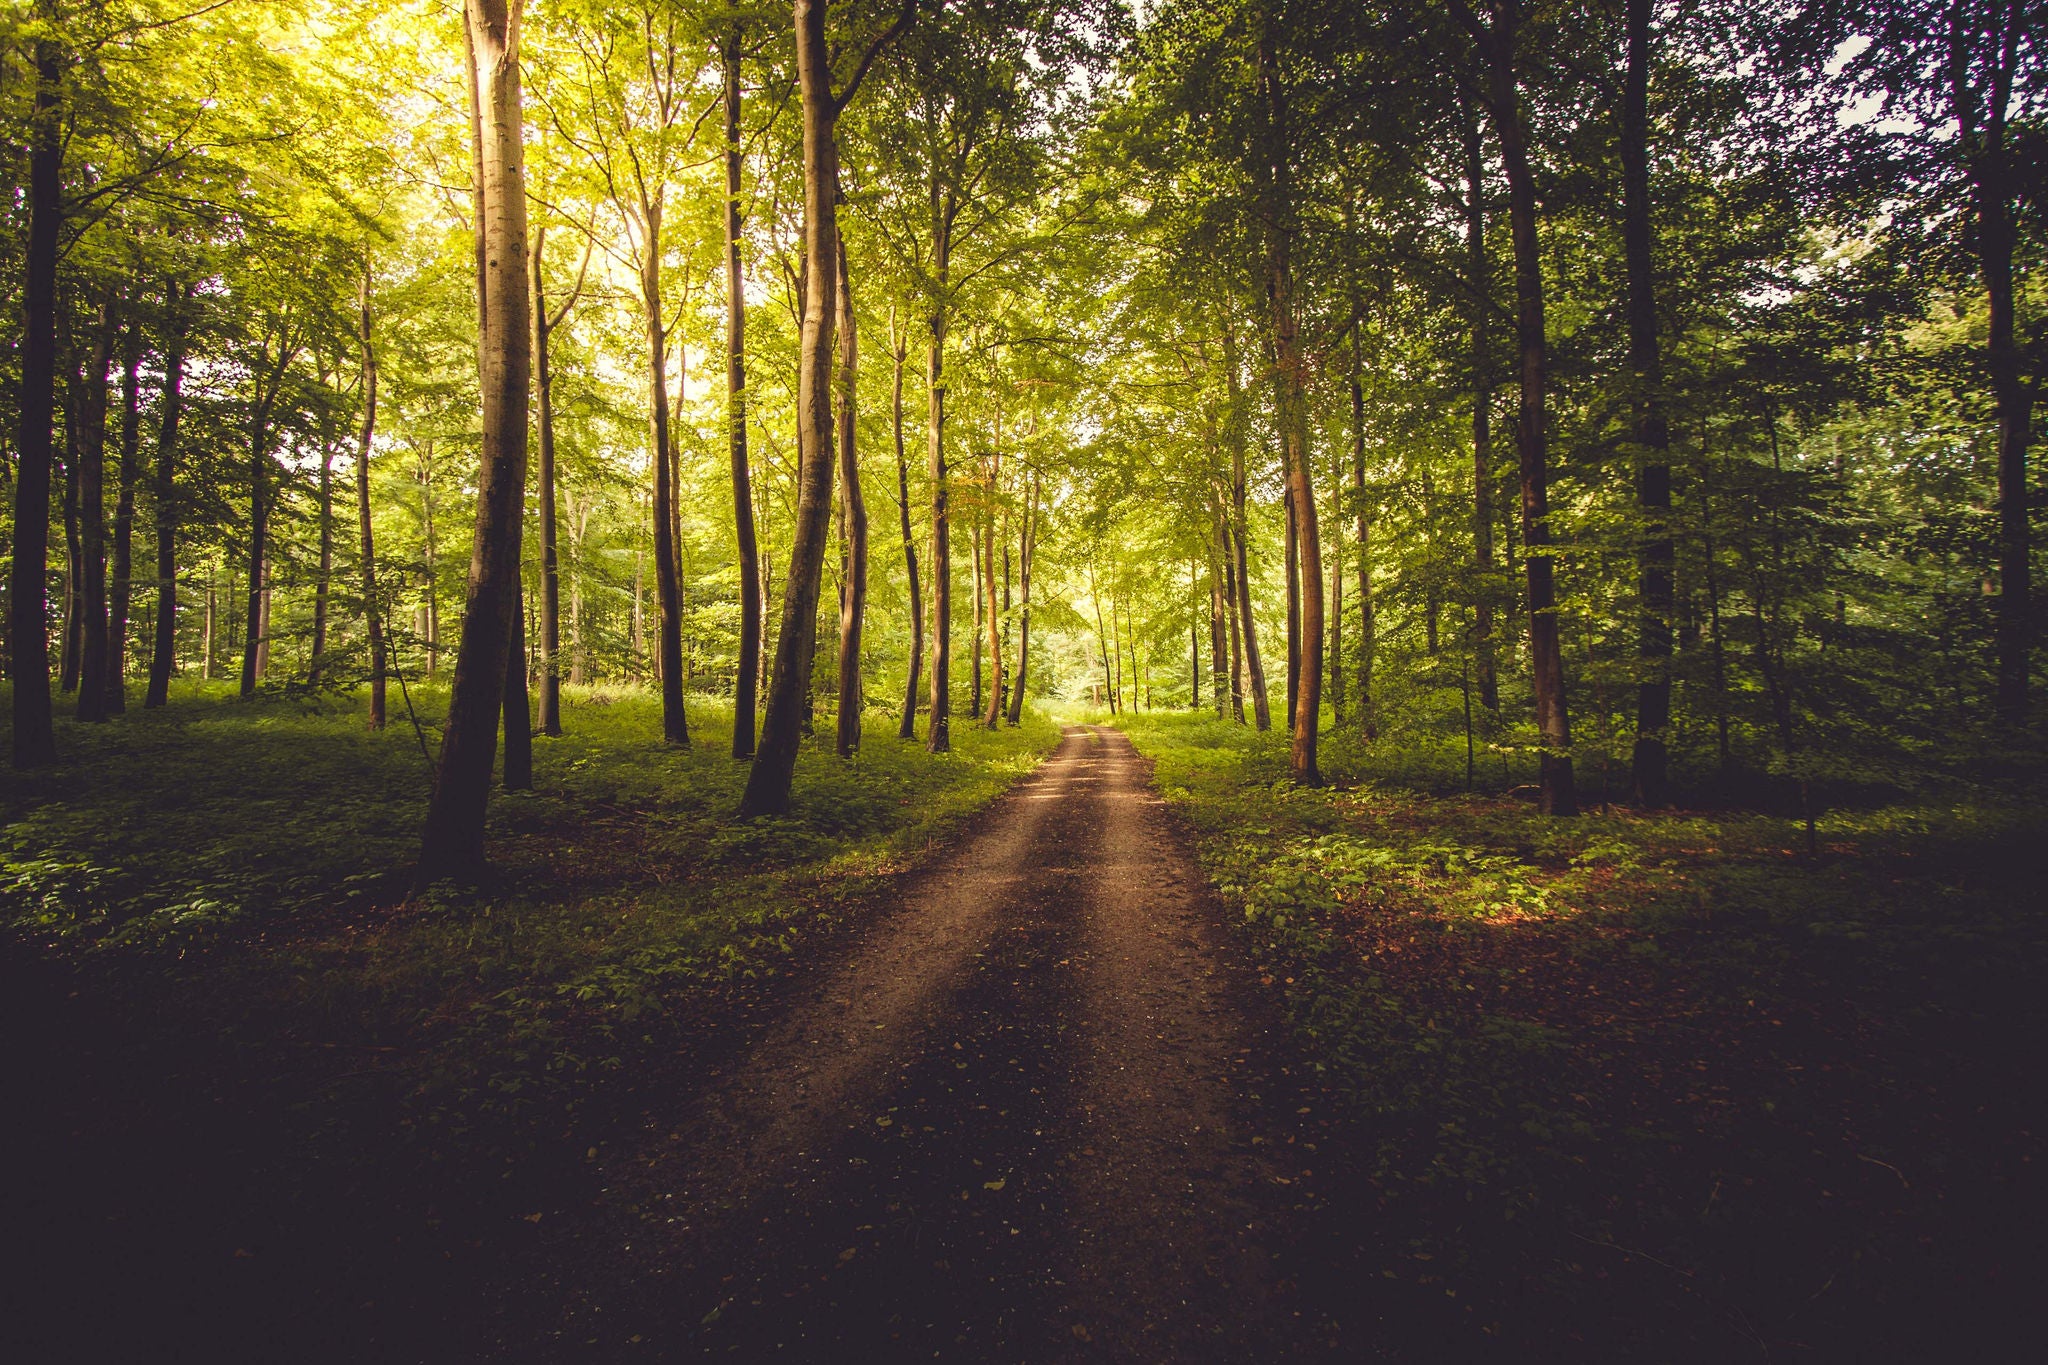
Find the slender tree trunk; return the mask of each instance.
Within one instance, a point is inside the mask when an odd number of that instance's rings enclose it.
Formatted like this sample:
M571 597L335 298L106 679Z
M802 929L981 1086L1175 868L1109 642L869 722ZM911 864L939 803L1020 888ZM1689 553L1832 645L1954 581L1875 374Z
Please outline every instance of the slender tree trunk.
M970 528L973 557L973 569L971 585L974 608L970 638L972 642L971 657L971 682L968 715L977 719L982 713L982 667L984 611L987 601L984 590L984 530L982 509L975 508Z
M777 814L787 810L805 703L810 690L823 563L830 531L834 458L832 397L834 324L838 308L838 152L836 142L837 103L832 92L830 57L825 36L827 0L796 0L795 19L802 122L805 262L808 277L799 340L799 489L774 667L757 751L740 808L742 816Z
M77 692L82 666L83 643L81 599L83 576L79 507L81 458L79 444L82 419L78 416L83 380L75 371L68 378L65 405L65 482L63 512L66 542L62 592L63 626L59 687L66 694Z
M1002 627L1001 592L1006 589L1006 577L1000 580L995 571L997 532L997 514L995 500L999 493L1001 476L1001 416L998 410L995 427L996 445L990 456L988 488L989 505L984 517L985 562L986 578L987 645L990 662L990 676L987 704L981 720L987 729L999 728L1004 698L1004 651L1001 636Z
M201 676L203 681L212 681L216 654L215 647L215 633L217 621L218 601L216 584L217 570L209 565L207 590L205 596L201 656Z
M837 748L840 758L850 757L860 746L862 715L861 649L868 576L868 520L861 486L856 444L856 391L858 347L844 239L838 241L838 288L837 321L839 364L836 427L839 450L846 570L843 584L839 634Z
M56 283L63 155L62 89L66 56L47 35L34 43L35 85L28 162L26 250L23 265L24 328L16 404L18 421L17 466L9 590L9 677L12 683L12 761L18 769L30 769L56 760L48 644L47 575L56 353ZM38 14L54 21L56 0L39 0Z
M1331 539L1331 566L1329 582L1329 634L1328 689L1333 715L1333 726L1340 730L1345 723L1346 691L1343 638L1345 557L1343 536L1344 468L1342 452L1340 448L1334 452L1330 535Z
M477 516L459 652L418 873L420 882L475 875L482 867L490 778L521 590L521 549L531 358L519 44L522 0L467 0L465 14L475 162L480 381L482 430Z
M144 708L162 707L167 703L169 680L175 667L177 618L175 464L182 405L187 321L185 309L193 291L190 285L166 284L166 327L163 358L164 378L160 402L160 422L154 490L154 524L156 544L156 615L150 673Z
M1109 637L1104 625L1100 591L1098 586L1095 566L1092 555L1089 567L1090 585L1090 595L1096 618L1098 644L1103 674L1104 700L1111 708L1112 714L1116 712L1116 689L1111 670L1111 661Z
M915 740L920 673L923 660L923 604L909 499L903 415L903 377L907 354L907 335L898 334L896 312L893 304L889 318L893 365L892 388L892 428L896 459L901 534L906 566L910 633L905 698L898 730L899 739Z
M560 601L556 471L553 422L551 344L555 321L548 312L544 266L546 229L544 221L533 229L530 264L534 378L541 543L540 730L548 736L562 734L560 711Z
M1020 538L1018 564L1020 585L1018 661L1008 709L1008 721L1013 727L1020 723L1029 671L1030 654L1031 584L1038 516L1038 483L1036 473L1028 475L1026 506Z
M101 722L108 717L107 694L109 683L106 528L104 498L105 442L110 370L116 329L111 298L103 298L99 309L93 355L78 408L80 420L78 498L80 585L77 595L81 646L76 715L80 721Z
M1550 543L1547 500L1545 302L1537 218L1537 193L1529 162L1514 59L1515 34L1505 21L1491 34L1487 56L1490 109L1508 182L1517 290L1517 332L1520 355L1520 400L1517 427L1523 534L1535 707L1542 751L1540 762L1540 806L1545 813L1564 816L1577 813Z
M1286 599L1287 726L1290 731L1294 728L1298 709L1302 655L1301 638L1301 587L1299 562L1299 532L1292 482L1284 479L1283 506L1285 517L1284 547Z
M1232 535L1228 510L1219 512L1219 545L1224 569L1225 609L1228 629L1231 717L1239 724L1245 723L1245 672L1241 637L1242 601L1237 565L1236 538Z
M250 495L251 517L248 550L249 568L239 696L246 700L254 696L261 673L259 651L265 634L264 601L269 505L268 495L269 431L267 404L260 404L250 430Z
M932 631L928 747L934 754L950 750L950 693L951 560L949 538L949 493L944 445L945 389L943 361L947 316L942 302L932 307L928 368L928 474L931 482L933 627ZM937 267L942 289L947 266L943 231L934 234L939 250Z
M1663 379L1654 286L1654 258L1649 194L1647 83L1651 57L1650 0L1626 0L1627 53L1620 144L1624 186L1624 242L1628 300L1629 357L1634 389L1638 505L1643 522L1638 549L1639 601L1638 644L1639 669L1637 732L1632 757L1632 787L1637 805L1660 808L1669 801L1667 733L1670 722L1674 543L1670 531L1671 488L1668 432L1661 399Z
M1358 680L1359 718L1362 736L1369 741L1377 738L1377 722L1373 690L1376 647L1376 621L1371 572L1372 525L1365 478L1365 421L1359 340L1362 318L1352 337L1350 392L1352 412L1352 446L1351 485L1354 502L1354 533L1360 629Z
M502 721L504 732L502 781L506 791L524 791L533 789L533 740L526 654L525 609L516 596L511 611L512 624L508 642L508 656L504 692Z
M1262 733L1272 728L1265 676L1258 643L1248 570L1245 448L1238 363L1233 333L1227 321L1223 335L1224 362L1231 413L1230 436L1232 467L1232 525L1229 531L1235 557L1234 572L1237 589L1236 613L1242 636L1243 656L1256 729Z
M1260 59L1267 118L1267 162L1263 181L1270 197L1265 213L1267 294L1271 312L1276 370L1276 415L1283 444L1283 466L1291 495L1292 523L1298 537L1299 645L1301 652L1290 767L1294 782L1319 786L1318 750L1324 637L1323 571L1306 407L1307 362L1300 353L1291 260L1294 211L1288 152L1287 105L1270 53L1262 41Z
M1225 557L1221 548L1222 526L1220 514L1212 506L1212 520L1215 524L1209 547L1209 623L1213 709L1219 719L1226 718L1229 703L1229 651L1226 638L1226 611L1223 587Z
M378 373L372 339L367 261L358 299L358 337L362 352L362 418L357 440L356 485L361 577L370 660L370 697L368 723L371 730L382 730L386 717L386 642L378 590L371 499L370 460L376 421Z
M1491 438L1492 374L1489 337L1492 302L1489 260L1485 240L1484 169L1480 131L1476 118L1468 115L1465 128L1467 197L1466 241L1471 343L1474 498L1474 559L1478 583L1474 602L1476 671L1481 704L1497 716L1499 705L1492 591L1493 567L1492 444Z
M751 758L755 748L758 681L761 669L763 598L760 553L756 534L746 426L745 333L746 306L741 255L741 35L736 24L721 48L725 114L725 179L726 325L728 398L727 425L738 559L741 618L735 686L732 757Z
M107 637L106 708L111 715L126 711L126 679L128 627L132 600L132 547L135 489L138 476L140 399L138 377L142 336L139 323L131 318L124 330L121 451L112 554L112 587Z
M666 370L667 333L660 279L662 207L659 203L643 204L643 225L646 236L641 264L641 293L647 345L650 425L654 481L653 552L657 610L657 670L662 700L663 732L665 742L686 746L689 740L682 679L680 597L675 530L676 492L673 486Z
M318 476L318 563L311 657L308 672L309 682L316 684L320 681L327 651L329 599L333 562L333 504L332 467L334 455L334 437L323 416L321 464Z

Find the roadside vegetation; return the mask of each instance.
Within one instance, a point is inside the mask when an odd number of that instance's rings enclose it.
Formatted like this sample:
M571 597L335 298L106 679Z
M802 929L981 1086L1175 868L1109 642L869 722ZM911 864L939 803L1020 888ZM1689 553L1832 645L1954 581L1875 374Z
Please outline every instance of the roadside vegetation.
M2048 811L2021 772L2005 786L1930 772L1841 794L1817 817L1813 852L1800 818L1739 808L1604 811L1560 822L1517 793L1461 791L1462 753L1430 775L1429 755L1332 744L1320 791L1289 782L1285 739L1212 719L1150 712L1121 718L1193 836L1263 981L1283 1003L1329 1115L1313 1178L1329 1244L1318 1258L1335 1282L1378 1278L1388 1294L1434 1299L1442 1317L1536 1348L1694 1350L1706 1359L1827 1342L1829 1351L1897 1359L2013 1328L2012 1292L2036 1253L2026 1214L2041 1194L2029 1151L2045 1115L2034 1075L2047 1027L2048 928L2039 912Z

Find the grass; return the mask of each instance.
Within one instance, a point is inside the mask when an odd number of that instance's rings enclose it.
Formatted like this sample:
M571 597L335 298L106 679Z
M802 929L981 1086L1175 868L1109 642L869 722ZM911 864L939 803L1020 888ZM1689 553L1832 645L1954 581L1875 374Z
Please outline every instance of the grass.
M684 752L659 743L659 705L639 692L570 689L562 737L536 739L536 791L492 798L493 884L478 893L407 891L431 774L402 704L386 732L368 732L357 697L272 695L244 704L219 687L182 687L171 706L97 726L60 725L61 766L14 781L0 798L0 921L40 961L65 964L117 1008L175 1016L178 1034L225 1040L243 1069L270 1067L383 1086L410 1123L463 1131L577 1103L578 1080L616 1069L655 1033L650 1025L736 983L773 975L804 939L821 934L926 846L1033 766L1058 733L1042 716L999 734L959 726L951 756L896 740L893 723L876 716L853 763L807 745L786 819L733 819L747 768L729 757L730 709L692 697L693 744ZM413 694L430 742L446 693Z
M2035 1077L2048 1014L2039 986L2048 955L2039 889L2048 854L2048 806L1956 783L1822 816L1815 857L1794 820L1737 810L1614 811L1560 822L1504 796L1455 793L1455 782L1342 740L1326 751L1327 788L1304 790L1286 781L1285 739L1205 718L1154 712L1120 718L1191 828L1207 871L1241 923L1243 946L1283 1005L1333 1111L1322 1165L1336 1164L1325 1274L1376 1279L1412 1322L1421 1302L1457 1343L1505 1338L1525 1354L1702 1360L1768 1354L1891 1359L1946 1348L2016 1323L2041 1246L2030 1225L2043 1206L2036 1137L2046 1116Z

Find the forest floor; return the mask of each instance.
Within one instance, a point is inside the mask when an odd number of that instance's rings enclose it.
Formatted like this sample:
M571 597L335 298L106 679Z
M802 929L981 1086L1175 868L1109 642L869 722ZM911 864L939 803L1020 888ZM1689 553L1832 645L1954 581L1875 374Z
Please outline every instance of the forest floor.
M12 928L4 954L6 1224L35 1263L6 1280L0 1340L20 1360L734 1360L2010 1359L2044 1256L2042 1162L2048 816L2029 778L1834 801L1810 853L1792 821L1731 808L1545 820L1508 796L1436 791L1335 740L1319 791L1285 782L1284 738L1177 714L996 734L965 725L942 760L874 730L857 765L806 751L789 820L734 823L739 781L716 719L687 753L663 749L645 699L590 696L538 755L539 791L497 803L494 886L418 897L405 888L425 769L410 732L369 737L344 701L199 699L66 737L68 765L0 795L0 908Z

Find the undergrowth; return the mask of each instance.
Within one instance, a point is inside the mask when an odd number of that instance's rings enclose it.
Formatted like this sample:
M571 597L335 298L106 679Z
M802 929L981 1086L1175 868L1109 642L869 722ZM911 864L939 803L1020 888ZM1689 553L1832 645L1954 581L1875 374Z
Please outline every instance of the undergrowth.
M2033 1136L2043 1115L2028 1074L2048 1026L2037 984L2048 961L2048 926L2038 908L2048 815L2042 804L1950 782L1821 815L1812 855L1798 821L1742 809L1608 812L1559 821L1505 795L1456 792L1458 772L1419 782L1406 752L1381 769L1371 746L1342 741L1326 750L1326 787L1306 790L1287 780L1286 738L1203 717L1152 712L1120 718L1186 822L1264 983L1277 993L1338 1113L1337 1146L1354 1152L1379 1274L1443 1292L1456 1314L1500 1334L1545 1337L1560 1318L1588 1344L1685 1356L1821 1340L1861 1341L1889 1356L1903 1302L1958 1304L1983 1277L2014 1276L2030 1254L2022 1209L2038 1194Z

